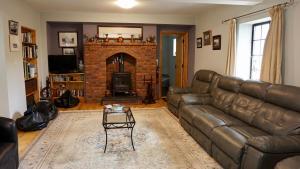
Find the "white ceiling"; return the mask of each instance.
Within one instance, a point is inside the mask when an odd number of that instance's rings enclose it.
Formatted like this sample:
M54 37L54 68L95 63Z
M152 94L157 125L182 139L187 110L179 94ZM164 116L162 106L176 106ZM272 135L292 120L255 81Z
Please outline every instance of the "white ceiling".
M138 0L138 5L131 9L122 9L118 7L115 3L116 0L25 0L32 6L38 10L42 12L61 11L79 11L84 12L86 11L91 12L114 13L131 13L154 14L167 14L190 15L197 14L204 10L217 5L254 5L259 3L264 0Z

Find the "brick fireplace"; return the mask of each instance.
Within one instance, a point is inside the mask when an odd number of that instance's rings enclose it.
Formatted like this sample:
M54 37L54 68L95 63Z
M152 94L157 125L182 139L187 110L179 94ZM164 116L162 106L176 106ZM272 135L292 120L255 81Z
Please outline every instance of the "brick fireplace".
M156 80L156 57L157 53L156 44L132 43L86 43L84 46L85 75L86 84L85 87L85 92L86 102L100 102L110 88L111 84L112 74L120 70L119 66L115 61L119 59L120 55L124 57L124 68L124 72L128 72L131 74L132 86L132 90L137 93L138 96L145 97L147 87L144 83L144 76L148 79L152 76L154 85ZM153 86L153 87L155 91L155 86Z

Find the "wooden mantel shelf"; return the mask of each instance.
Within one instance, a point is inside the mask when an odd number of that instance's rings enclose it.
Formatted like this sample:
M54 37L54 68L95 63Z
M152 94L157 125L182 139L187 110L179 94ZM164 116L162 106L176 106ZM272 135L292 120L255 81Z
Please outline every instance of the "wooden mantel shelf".
M126 42L120 43L114 42L108 43L92 42L87 42L85 43L84 44L84 45L89 46L157 46L157 44L155 43L130 43Z

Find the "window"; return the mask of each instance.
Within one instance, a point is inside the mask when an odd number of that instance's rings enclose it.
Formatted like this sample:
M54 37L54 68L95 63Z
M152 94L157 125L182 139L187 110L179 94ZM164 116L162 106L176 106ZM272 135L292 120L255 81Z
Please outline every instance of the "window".
M254 24L252 27L252 32L251 51L250 71L250 79L255 80L259 80L260 78L261 67L263 54L265 42L269 29L270 25L270 21L266 22L265 22Z
M174 58L176 55L176 51L177 47L176 38L174 38L173 41L173 54Z

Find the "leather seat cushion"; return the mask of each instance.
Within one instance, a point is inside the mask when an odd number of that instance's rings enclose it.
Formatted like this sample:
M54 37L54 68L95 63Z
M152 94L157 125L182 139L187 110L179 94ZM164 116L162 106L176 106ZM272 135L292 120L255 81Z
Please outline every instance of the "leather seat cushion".
M200 130L209 137L211 136L211 133L214 128L227 125L244 125L244 123L227 114L226 114L219 110L211 106L207 105L203 105L198 108L200 108L202 113L195 114L193 122L193 125Z
M236 163L240 163L241 158L244 150L244 145L245 145L247 141L246 137L243 136L233 129L230 128L226 126L222 126L224 127L219 127L215 129L214 130L212 133L212 138L211 138L215 145L219 148L230 157Z
M192 93L190 94L183 94L181 98L182 102L186 104L206 104L208 103L210 99L210 95L208 94L196 94Z
M246 125L245 123L238 119L228 114L227 114L220 110L212 106L208 105L205 105L201 106L201 109L205 112L212 115L221 120L227 125L229 126L234 125L238 125L243 126L241 125Z
M218 147L229 156L237 163L239 163L241 159L242 155L244 151L244 147L248 139L252 137L256 137L261 136L268 135L268 134L260 130L250 126L223 126L214 129L211 135L211 138L215 145Z
M181 94L172 94L174 95L170 95L168 99L168 102L177 108L179 108L179 106L181 98Z
M197 114L201 114L204 112L201 110L201 106L199 105L186 105L182 107L182 110L180 114L181 118L185 119L185 120L191 124L192 124L194 118Z

